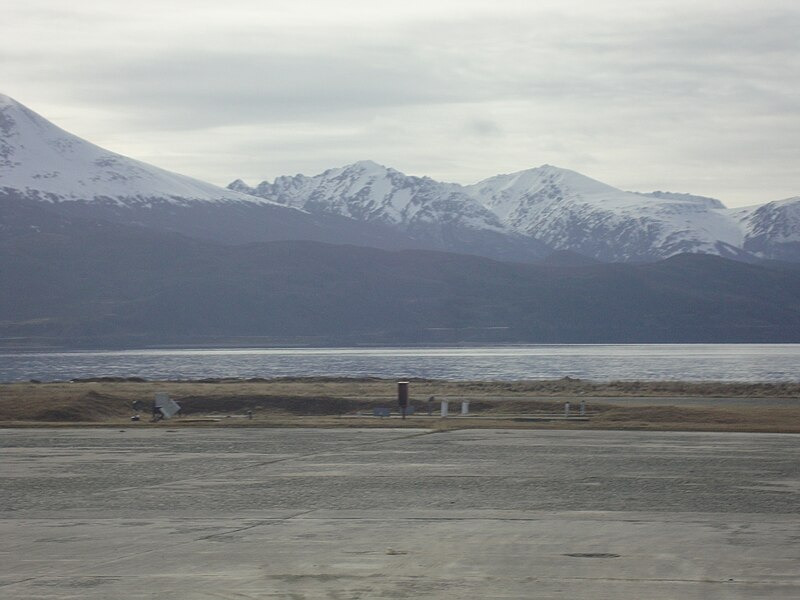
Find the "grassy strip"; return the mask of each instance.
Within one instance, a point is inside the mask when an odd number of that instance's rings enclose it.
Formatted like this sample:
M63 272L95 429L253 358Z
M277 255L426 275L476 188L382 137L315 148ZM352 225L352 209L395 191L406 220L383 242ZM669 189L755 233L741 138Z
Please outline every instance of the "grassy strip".
M396 390L394 381L370 379L313 378L244 381L238 380L209 380L201 382L157 382L122 380L97 380L68 383L20 383L0 385L0 424L4 426L45 426L76 425L131 426L132 402L139 400L144 406L139 426L177 427L198 426L323 427L420 427L438 429L469 428L521 428L644 429L678 431L744 431L800 433L800 384L730 384L667 382L623 382L597 383L571 379L524 382L464 382L412 381L412 404L424 414L428 397L470 399L470 413L481 418L459 417L444 419L426 417L393 418L354 417L359 413L369 414L377 406L395 408ZM700 407L670 406L669 397L679 398L766 398L770 397L797 398L797 407L713 406L713 402ZM182 416L166 423L148 424L149 408L156 391L165 391L182 405ZM578 402L585 399L592 413L591 421L523 421L514 417L562 414L564 401ZM612 396L659 397L659 405L617 406L603 399ZM249 411L253 419L244 418Z

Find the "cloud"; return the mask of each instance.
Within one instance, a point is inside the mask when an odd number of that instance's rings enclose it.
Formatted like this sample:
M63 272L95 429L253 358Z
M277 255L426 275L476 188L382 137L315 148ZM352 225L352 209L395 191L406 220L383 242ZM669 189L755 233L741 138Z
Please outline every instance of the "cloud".
M500 171L508 172L547 162L579 170L617 186L697 192L748 204L800 193L794 166L800 125L800 11L793 2L741 0L696 2L652 0L644 11L641 2L609 0L588 5L577 0L528 2L432 1L424 4L345 1L338 3L234 0L230 3L143 0L126 8L97 0L75 0L68 9L54 0L13 1L0 28L0 80L12 88L2 90L49 116L66 115L62 125L125 153L222 184L237 177L261 178L299 170L315 171L366 157L412 172L468 183Z

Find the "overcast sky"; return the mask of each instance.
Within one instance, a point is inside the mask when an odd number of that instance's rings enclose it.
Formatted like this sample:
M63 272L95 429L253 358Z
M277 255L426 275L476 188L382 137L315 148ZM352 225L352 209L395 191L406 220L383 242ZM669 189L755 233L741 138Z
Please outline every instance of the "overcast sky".
M239 177L252 184L284 174L312 174L367 158L410 174L469 184L492 175L549 164L572 169L621 189L688 192L720 198L729 206L755 204L800 195L800 4L795 0L523 0L441 0L386 2L379 0L136 0L4 0L0 26L0 90L69 131L116 152L222 185Z

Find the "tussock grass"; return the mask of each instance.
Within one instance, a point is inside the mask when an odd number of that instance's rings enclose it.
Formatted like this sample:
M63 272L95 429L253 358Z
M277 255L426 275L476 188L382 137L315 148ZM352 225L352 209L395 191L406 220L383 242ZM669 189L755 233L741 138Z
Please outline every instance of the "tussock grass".
M155 392L165 391L182 405L182 417L168 422L169 426L194 425L340 427L420 427L445 430L456 428L577 428L800 432L800 384L788 383L741 384L669 382L619 382L599 383L568 378L552 381L504 382L446 382L414 379L411 384L412 403L420 416L384 419L371 418L372 409L381 405L396 410L396 382L391 380L317 377L264 380L215 380L167 382L106 378L65 383L17 383L0 385L0 425L129 424L134 400L143 404L141 425L146 426ZM753 407L709 402L699 407L670 406L670 398L797 398L797 407ZM569 421L535 422L513 420L515 416L562 415L565 400L576 406L585 399L592 416L588 422ZM442 419L426 417L426 401L429 396L453 400L451 415L458 412L460 400L469 399L472 417ZM612 398L658 398L658 402L640 406L614 405ZM243 418L250 411L253 419Z

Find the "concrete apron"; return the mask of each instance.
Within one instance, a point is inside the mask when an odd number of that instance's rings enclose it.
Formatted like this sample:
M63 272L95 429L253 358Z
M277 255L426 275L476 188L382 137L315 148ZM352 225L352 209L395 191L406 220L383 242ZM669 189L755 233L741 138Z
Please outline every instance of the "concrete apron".
M513 510L497 508L526 502L511 479L537 469L531 462L557 464L566 448L629 445L676 457L690 445L706 448L710 457L717 445L748 448L733 488L762 483L753 467L783 448L775 469L796 458L796 437L669 434L640 434L522 431L499 438L495 432L462 432L411 439L406 432L369 432L367 442L356 431L339 434L305 431L310 447L253 458L249 468L178 475L141 484L124 473L140 454L103 454L119 444L109 433L70 434L58 441L58 453L50 445L59 432L25 432L26 436L41 436L38 447L6 441L2 474L6 494L0 507L0 597L18 600L46 598L400 598L689 599L800 599L800 519L777 504L760 512L738 512L736 506L710 512L664 510L664 504L692 503L682 496L648 500L652 510ZM221 441L242 461L242 446L253 432L178 434L192 443L191 452L164 453L157 461L183 461L225 459ZM298 507L248 509L227 494L262 485L260 496L280 484ZM61 473L65 497L39 498L40 477L58 478ZM598 472L598 480L582 487L586 503L602 503L602 482L619 474ZM446 508L427 478L451 478L452 504ZM85 480L93 473L113 473L119 471L113 489ZM353 491L370 484L372 509L347 492L348 477ZM501 488L496 495L481 492L480 481L469 483L468 472ZM781 494L797 497L794 472L786 477ZM463 455L446 454L444 443L472 449ZM430 459L427 464L407 461L419 447ZM111 462L85 471L75 465L99 460ZM502 448L534 448L535 454L503 452ZM154 444L159 436L141 435L141 443ZM397 496L396 482L414 483ZM593 463L596 470L616 453ZM316 489L327 497L302 496ZM492 473L491 456L501 460ZM291 436L286 429L269 436ZM329 487L337 479L345 489Z

